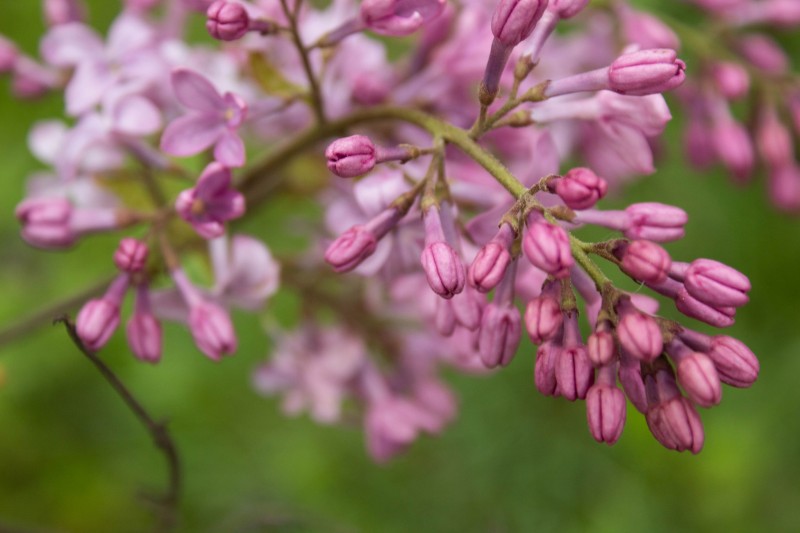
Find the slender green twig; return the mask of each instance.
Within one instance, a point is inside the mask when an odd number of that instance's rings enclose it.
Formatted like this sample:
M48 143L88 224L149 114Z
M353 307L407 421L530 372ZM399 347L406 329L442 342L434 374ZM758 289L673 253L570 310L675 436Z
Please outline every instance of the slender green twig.
M301 60L309 85L311 93L311 102L317 123L322 124L326 122L323 100L317 79L314 73L307 50L301 39L297 22L296 13L288 6L288 0L281 0L280 4L289 24L291 36Z
M82 354L92 363L148 431L155 445L163 454L167 462L169 472L167 489L164 495L156 500L160 509L158 521L154 530L158 532L166 532L174 529L177 523L178 505L180 500L182 480L180 461L177 449L165 422L158 422L154 419L113 371L93 351L88 349L78 335L75 326L68 316L64 315L54 321L64 325L68 334L72 341Z

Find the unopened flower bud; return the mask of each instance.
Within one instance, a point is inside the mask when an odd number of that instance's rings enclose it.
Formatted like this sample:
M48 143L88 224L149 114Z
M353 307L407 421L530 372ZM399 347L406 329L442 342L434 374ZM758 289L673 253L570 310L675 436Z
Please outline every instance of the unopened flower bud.
M573 17L583 10L589 2L589 0L550 0L546 9L556 14L561 19L568 19Z
M397 36L405 36L414 32L427 22L439 16L444 9L447 0L365 0L361 3L360 16L362 23L371 30L382 35Z
M549 0L501 0L494 11L491 23L491 30L496 39L507 47L515 46L528 37L547 7Z
M684 227L689 218L686 212L676 207L655 202L631 204L625 211L629 218L628 226L624 231L625 236L632 239L644 239L659 242L666 242L681 239L685 235Z
M207 300L200 300L190 307L189 320L189 327L196 345L205 355L214 360L219 360L221 356L233 354L237 347L237 341L232 323L228 312L221 307Z
M213 38L224 41L232 41L240 39L249 31L250 19L246 8L241 4L237 2L218 0L211 4L207 11L207 16L206 27L209 33Z
M5 74L11 72L14 68L15 63L19 53L15 44L0 35L0 74Z
M563 278L569 276L569 270L574 263L571 252L569 238L565 230L559 226L543 221L537 221L528 225L523 241L523 250L526 256L533 265L556 278Z
M546 396L552 396L556 394L557 384L555 367L562 347L551 340L540 345L537 351L534 372L534 379L537 390L542 394Z
M513 229L507 224L503 224L495 237L480 250L468 269L468 280L471 285L481 292L485 293L490 291L498 285L505 275L512 258L509 249L514 237Z
M571 169L560 179L556 180L554 189L556 194L563 200L566 205L572 209L581 210L591 208L602 198L606 195L608 186L606 181L598 177L591 169L579 167Z
M563 347L558 356L555 369L559 392L565 398L570 401L585 398L588 390L592 383L594 374L592 364L588 357L585 345L582 345L576 312L571 312L565 317L564 326Z
M525 320L526 328L533 343L540 344L553 338L561 327L563 319L563 314L558 302L555 298L548 296L540 296L531 300L527 305L525 315Z
M657 322L651 317L635 309L631 303L624 304L619 311L621 318L617 327L617 336L622 347L632 356L642 361L649 362L653 361L662 353L663 345L663 338Z
M741 388L749 387L756 381L760 368L759 361L750 349L743 342L728 336L721 335L713 337L708 355L713 362L721 380L727 384Z
M751 287L749 280L745 275L722 263L707 259L697 259L691 263L685 274L684 283L687 291L697 300L714 307L740 307L749 301L747 294Z
M635 240L615 250L615 255L621 259L621 269L627 274L637 280L649 283L659 283L666 279L671 263L671 258L664 248L652 242L644 240Z
M327 249L324 256L325 260L333 267L336 272L347 272L352 270L356 267L374 252L377 246L377 237L368 229L362 225L356 225L348 230L331 243Z
M588 337L587 344L587 354L590 360L595 367L602 367L610 364L614 359L617 352L616 344L613 335L610 330L610 324L606 320L599 322L594 332Z
M61 25L76 22L82 22L85 16L85 8L80 0L44 0L43 8L45 19L48 25L53 26Z
M376 147L368 137L361 135L355 135L338 139L329 145L325 152L328 169L338 176L348 178L362 175L373 169L377 161L376 152Z
M132 351L137 358L146 362L155 363L160 360L162 353L162 326L152 312L150 306L148 290L146 286L140 286L137 291L135 310L126 327L127 340Z
M32 245L44 248L60 248L67 247L73 244L77 237L71 226L71 220L73 209L71 202L64 198L45 198L32 198L24 200L18 205L15 211L15 215L22 225L22 235L25 240Z
M734 318L736 309L733 307L724 307L713 306L702 302L690 294L685 287L681 287L675 297L676 308L685 315L702 321L716 327L722 328L731 326L734 322Z
M641 364L639 360L628 354L622 348L618 374L620 382L626 395L639 412L644 413L647 411L647 401L645 387L641 372Z
M499 366L507 366L513 358L519 345L521 334L521 320L519 310L514 305L499 305L493 302L485 308L481 322L479 338L479 351L482 361L487 368L493 368Z
M666 49L649 49L622 55L616 59L608 69L608 75L611 90L622 94L635 95L646 95L664 92L675 88L681 85L685 79L685 63L677 58L677 54L674 50Z
M626 402L624 394L615 384L614 366L600 368L598 375L598 380L589 390L586 397L587 421L592 435L597 442L604 442L610 445L615 443L619 438L624 428L626 415Z
M147 245L142 241L132 238L123 238L114 254L114 262L118 269L123 272L133 273L142 271L146 264L149 252Z
M691 400L698 405L705 407L710 407L720 402L722 393L720 380L712 360L703 353L693 351L680 340L675 339L666 346L667 352L676 365L678 381Z
M120 307L130 280L126 274L122 274L114 280L102 298L90 300L82 307L76 318L76 332L85 346L92 351L96 351L106 344L120 322Z
M697 455L702 448L704 441L704 434L701 420L692 403L681 395L671 374L664 370L660 370L653 376L647 376L648 407L646 418L649 428L658 441L667 448L682 451L688 450Z
M717 89L724 98L731 100L737 100L743 98L748 92L750 88L750 79L746 69L737 63L731 62L717 62L711 68L711 72L712 78Z
M714 124L712 131L712 142L717 155L721 161L739 181L745 180L751 175L755 162L755 158L753 146L748 130L741 124L732 119L725 119Z
M794 163L794 143L791 133L778 117L777 112L774 108L767 108L760 113L755 132L756 143L761 156L766 166L774 168L781 168Z
M429 284L434 292L445 298L450 298L463 290L465 283L465 270L462 262L458 254L450 245L443 241L438 241L427 245L423 251L421 258L423 268Z
M779 75L784 74L788 71L790 64L789 58L781 46L772 38L762 34L749 34L744 37L740 38L738 44L738 50L745 58L759 69L771 75Z

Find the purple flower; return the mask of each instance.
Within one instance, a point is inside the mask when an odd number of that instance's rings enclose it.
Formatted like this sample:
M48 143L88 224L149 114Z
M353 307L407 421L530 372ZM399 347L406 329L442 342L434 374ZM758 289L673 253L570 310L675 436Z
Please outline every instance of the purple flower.
M231 171L219 163L210 163L199 178L195 187L181 192L177 198L175 204L176 211L185 220L190 223L197 233L204 238L208 239L218 237L225 232L224 222L237 218L243 215L245 211L245 201L243 195L231 187Z
M192 111L190 114L178 118L168 125L161 138L161 149L171 155L182 157L194 155L214 146L214 156L217 162L227 167L242 167L245 162L245 150L243 142L237 131L246 118L247 106L241 98L230 92L221 95L205 77L189 69L179 68L172 72L172 83L175 95L179 102Z

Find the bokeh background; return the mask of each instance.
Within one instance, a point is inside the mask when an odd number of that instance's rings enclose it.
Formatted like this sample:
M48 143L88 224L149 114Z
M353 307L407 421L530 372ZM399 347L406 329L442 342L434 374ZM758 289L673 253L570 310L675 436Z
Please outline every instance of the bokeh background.
M697 173L686 168L679 147L681 117L678 113L669 130L659 174L630 185L612 204L652 199L682 206L691 215L686 238L667 247L675 258L711 257L729 263L749 275L753 285L752 298L729 333L742 339L761 357L762 375L752 390L725 389L722 406L702 412L708 439L699 457L666 451L650 436L642 416L631 414L620 442L612 448L594 443L586 427L584 405L541 397L532 386L533 347L526 342L510 368L487 377L448 375L460 398L461 415L441 438L421 440L404 456L386 466L376 466L365 455L360 427L318 427L305 418L285 419L276 400L259 397L249 385L252 371L270 351L261 316L236 315L241 347L236 356L216 365L201 355L179 328L167 327L164 361L154 367L136 362L127 351L122 335L115 336L102 356L153 412L168 419L183 458L185 488L180 529L187 532L329 531L653 532L798 532L800 524L800 219L776 213L766 201L762 176L745 187L733 187L721 172ZM26 338L0 346L0 531L138 532L150 529L153 515L140 494L159 491L165 484L165 466L143 429L92 367L67 340L63 328L44 325ZM11 100L6 79L0 82L0 244L0 329L51 302L81 290L110 273L114 238L89 239L71 253L45 253L28 248L19 237L12 210L23 194L25 177L39 167L26 148L26 131L35 120L60 116L63 103L58 95L33 104ZM261 236L278 253L298 245L284 230L298 213L314 213L307 201L288 199L245 223L244 230ZM43 26L35 0L0 0L0 31L34 54ZM119 5L115 0L91 0L91 23L105 29ZM272 316L291 313L292 298L280 293L268 311ZM793 57L800 56L797 35L783 35ZM675 316L674 306L664 305L664 315Z

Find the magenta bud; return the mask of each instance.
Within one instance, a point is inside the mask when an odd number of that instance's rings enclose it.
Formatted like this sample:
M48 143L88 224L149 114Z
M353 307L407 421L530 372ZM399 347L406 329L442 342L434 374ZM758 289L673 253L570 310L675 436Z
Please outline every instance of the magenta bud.
M338 139L329 145L325 153L327 160L327 168L337 176L346 178L360 176L372 170L377 162L376 147L368 137L361 135L355 135Z
M217 0L208 7L206 26L208 32L213 38L224 41L232 41L240 39L248 32L250 23L249 16L245 7L241 3L222 0Z
M19 53L15 44L0 35L0 74L5 74L11 72L14 68Z
M571 252L569 237L565 230L559 226L542 221L538 221L529 224L523 240L523 251L530 262L536 267L557 278L566 278L574 262Z
M22 225L22 237L31 245L43 248L62 248L70 246L75 242L77 235L71 226L71 219L73 211L72 205L66 198L54 198L44 197L23 200L16 208L15 215Z
M552 396L556 395L557 385L556 372L555 367L561 350L561 346L551 341L548 341L540 345L537 351L534 372L534 379L537 390L542 394L546 396Z
M554 13L561 19L568 19L573 17L583 10L589 2L589 0L550 0L546 9Z
M699 320L716 327L722 328L731 326L734 323L735 307L720 307L714 306L701 302L689 293L685 287L681 287L675 297L676 308L685 315Z
M732 173L734 177L741 181L745 180L751 175L755 162L755 158L753 146L748 130L742 125L731 119L714 124L712 131L712 142L717 155L721 161Z
M531 339L534 344L541 344L552 339L558 333L563 321L563 314L557 300L548 296L540 296L531 300L527 305L525 315L525 320L526 328Z
M434 324L437 330L442 336L447 337L453 335L456 325L456 317L454 312L452 300L447 300L439 298L436 301L434 320Z
M371 30L383 35L396 36L403 36L411 34L428 22L439 16L445 8L446 0L365 0L361 3L360 12L360 18L362 23Z
M711 343L711 348L708 352L708 356L713 362L721 381L734 387L745 388L751 386L757 379L760 368L759 361L750 349L743 342L731 337L722 335L713 337Z
M499 366L507 366L513 358L519 345L521 336L521 321L520 314L517 308L512 306L499 305L492 303L485 308L482 318L479 337L479 351L483 364L488 368L493 368Z
M740 307L749 301L747 294L751 287L749 280L745 275L722 263L707 259L697 259L691 263L685 274L684 283L687 291L696 299L708 305L715 307Z
M198 348L206 355L214 360L219 360L221 356L233 354L237 347L237 341L232 323L228 312L223 308L209 301L200 300L190 307L189 320L189 327Z
M623 352L619 369L618 374L620 382L626 395L639 412L644 413L647 411L647 401L645 387L641 372L641 364L639 360Z
M450 302L456 322L463 327L470 331L476 331L480 328L485 298L470 287L465 287L464 291L449 300L441 300Z
M746 69L737 63L731 62L717 62L711 68L711 72L712 78L717 89L724 98L731 100L737 100L742 98L749 92L750 86L750 79Z
M155 363L160 360L162 353L162 329L160 323L153 314L145 313L134 313L127 324L126 331L129 346L136 357L141 360L147 362Z
M677 58L677 54L674 50L666 49L649 49L622 55L611 64L608 70L609 85L611 90L622 94L635 95L646 95L664 92L675 88L681 85L685 79L685 63Z
M611 332L605 329L598 329L589 336L587 342L587 355L594 366L599 367L606 366L612 362L617 352L616 344L613 336Z
M54 26L78 22L82 22L85 16L85 8L83 4L80 0L44 0L43 8L45 19L48 25Z
M663 352L663 338L657 322L651 317L637 310L630 304L626 304L620 310L621 317L616 330L619 343L630 355L644 362L650 362L654 360Z
M619 251L615 250L615 255L621 259L621 269L627 274L637 280L647 283L660 283L666 279L672 262L670 256L664 248L652 242L644 240L635 240L622 247Z
M123 272L133 273L142 271L146 265L148 257L149 251L147 244L139 240L132 238L123 238L114 254L114 262L118 269Z
M613 379L614 372L612 367L610 382L603 380L596 383L590 388L586 396L587 421L592 436L598 442L604 442L610 445L615 443L619 438L624 428L626 416L626 403L625 396L621 390L615 386ZM608 369L602 368L600 374Z
M570 209L581 210L591 208L602 198L606 195L608 187L607 182L603 179L598 177L594 172L587 168L580 167L571 169L560 179L556 180L554 191L564 202Z
M685 235L684 227L688 220L688 215L682 209L672 206L655 202L631 204L624 212L629 218L628 224L624 232L625 236L632 239L642 239L660 242L666 242L681 239Z
M77 333L86 347L90 350L95 351L105 345L119 324L120 317L118 304L106 298L89 300L81 309L77 317L76 324Z
M500 0L494 12L491 23L491 30L496 39L507 47L514 47L529 36L546 9L548 4L548 0Z
M450 245L443 241L437 241L426 246L422 252L421 261L429 284L433 291L444 298L451 298L463 290L465 283L465 268L458 254Z
M356 267L374 252L377 246L377 237L368 229L362 225L356 225L348 230L331 243L326 250L324 257L325 261L331 265L337 273L347 272L352 270Z
M564 347L559 353L555 369L558 386L561 395L569 401L585 398L593 379L593 368L584 345L576 345L569 347Z
M710 407L720 402L722 393L720 380L712 360L704 354L697 352L692 352L687 349L688 353L678 357L676 366L678 381L686 393L693 402L704 407Z
M755 132L756 143L760 154L766 166L774 168L783 168L794 163L794 142L791 134L787 127L780 120L775 109L769 108L760 113Z
M503 224L498 232L478 253L468 269L468 280L471 285L481 292L485 293L490 291L498 285L505 275L512 258L509 250L514 238L513 229L507 224Z
M698 413L692 404L688 399L681 396L674 379L670 372L663 370L657 372L655 376L648 376L646 385L648 398L648 407L646 415L647 424L655 438L666 448L681 451L689 450L696 455L702 449L704 441L703 427Z
M769 74L776 75L786 74L790 66L790 61L788 56L781 46L771 37L761 34L749 34L739 40L738 45L739 51L745 58L759 69Z

